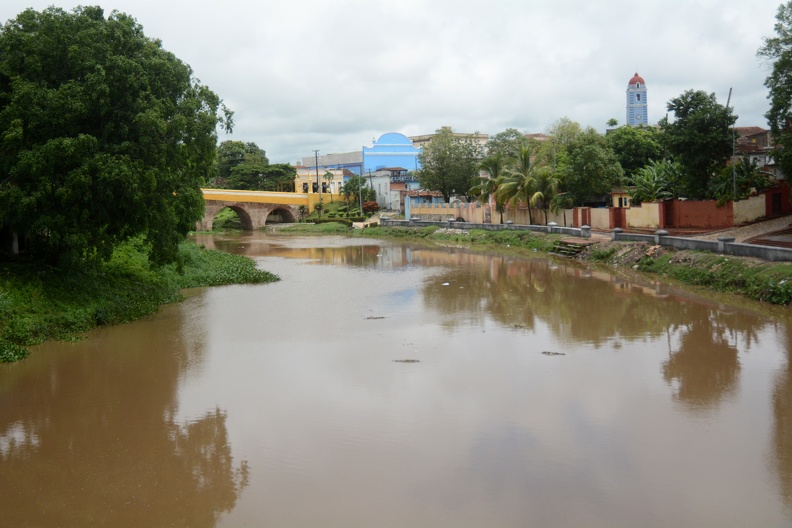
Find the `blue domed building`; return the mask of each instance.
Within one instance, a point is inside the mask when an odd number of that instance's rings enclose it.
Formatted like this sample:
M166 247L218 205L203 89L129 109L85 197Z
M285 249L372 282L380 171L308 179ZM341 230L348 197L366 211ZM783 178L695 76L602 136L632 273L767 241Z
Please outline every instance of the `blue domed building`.
M421 149L414 146L411 140L403 134L391 132L383 134L369 147L363 146L363 170L364 174L386 168L402 168L408 171L414 171L420 169L420 165L418 159Z

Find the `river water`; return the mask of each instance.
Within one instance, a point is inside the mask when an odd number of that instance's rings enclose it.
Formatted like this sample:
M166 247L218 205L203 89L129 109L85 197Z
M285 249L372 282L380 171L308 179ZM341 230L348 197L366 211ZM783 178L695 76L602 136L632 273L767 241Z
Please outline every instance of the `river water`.
M163 307L158 314L130 324L100 329L78 343L48 343L34 348L28 360L0 367L0 526L5 527L183 527L701 527L792 527L792 321L789 308L767 308L729 298L703 297L636 277L616 276L561 259L502 256L390 242L329 237L282 237L256 233L199 238L207 246L248 255L283 279L278 283L190 290L184 302Z

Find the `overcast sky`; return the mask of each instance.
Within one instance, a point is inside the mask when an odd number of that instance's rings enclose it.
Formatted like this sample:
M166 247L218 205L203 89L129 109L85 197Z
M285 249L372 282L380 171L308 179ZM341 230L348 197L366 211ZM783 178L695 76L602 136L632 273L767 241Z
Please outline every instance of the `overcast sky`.
M725 105L730 88L739 126L766 126L767 91L763 84L770 67L755 56L764 38L772 35L779 0L411 0L229 0L225 1L109 0L100 4L108 16L113 9L130 14L143 26L146 36L162 40L163 47L191 66L196 77L218 94L235 113L235 133L219 138L256 142L273 162L295 162L319 149L321 154L359 150L384 133L426 134L446 125L460 132L497 133L511 127L526 132L544 132L555 121L564 116L603 132L610 117L625 122L625 89L636 70L646 81L650 124L664 118L668 100L691 88L712 93ZM52 5L70 10L77 5L94 5L91 1L2 0L0 18L4 23L28 7L40 10Z

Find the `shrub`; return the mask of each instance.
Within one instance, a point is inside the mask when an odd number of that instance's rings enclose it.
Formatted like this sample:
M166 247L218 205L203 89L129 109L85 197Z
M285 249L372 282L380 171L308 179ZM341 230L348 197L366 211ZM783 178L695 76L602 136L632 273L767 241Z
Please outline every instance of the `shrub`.
M374 201L367 201L362 204L363 211L369 215L375 212L379 211L380 207L378 203Z

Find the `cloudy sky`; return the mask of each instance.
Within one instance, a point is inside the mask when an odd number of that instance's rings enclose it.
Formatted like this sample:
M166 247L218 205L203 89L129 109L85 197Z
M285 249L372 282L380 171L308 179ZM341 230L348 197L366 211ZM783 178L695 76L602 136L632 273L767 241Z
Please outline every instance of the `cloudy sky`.
M265 150L271 162L295 162L319 149L321 154L359 150L384 133L425 134L447 125L460 132L497 133L511 127L526 132L544 132L555 121L564 116L603 132L608 118L625 122L625 89L637 70L647 83L650 124L664 117L668 100L689 89L711 91L725 105L730 88L739 126L766 126L767 92L763 84L770 67L755 56L765 37L772 36L779 0L397 0L229 0L225 1L107 0L100 4L108 15L114 9L134 16L149 37L160 39L164 47L191 66L197 78L216 92L235 113L235 133L219 138L252 141ZM28 7L40 10L52 5L66 9L98 2L64 0L3 0L0 4L0 20L7 21Z

